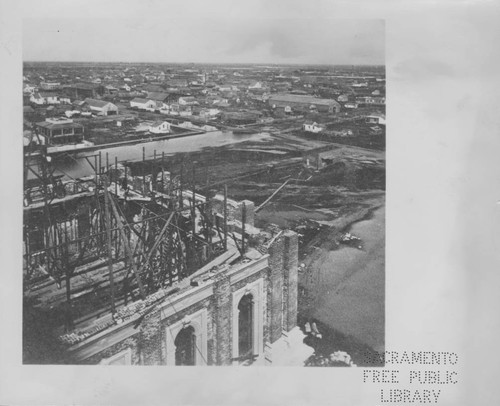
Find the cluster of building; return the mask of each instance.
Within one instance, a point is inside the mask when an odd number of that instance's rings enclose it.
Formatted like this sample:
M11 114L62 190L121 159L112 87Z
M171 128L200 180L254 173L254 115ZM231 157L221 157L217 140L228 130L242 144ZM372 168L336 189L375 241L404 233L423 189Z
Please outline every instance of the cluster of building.
M309 69L289 67L259 66L206 66L184 65L98 64L89 66L85 64L34 64L25 65L24 80L25 129L30 129L30 123L42 121L46 118L66 117L75 119L84 124L88 122L94 127L105 118L117 116L141 121L147 113L165 115L169 118L183 118L198 126L238 126L252 124L269 124L289 118L303 117L305 125L309 119L320 123L340 115L368 115L372 113L383 114L385 110L385 74L383 69L342 67ZM152 121L164 119L159 116Z

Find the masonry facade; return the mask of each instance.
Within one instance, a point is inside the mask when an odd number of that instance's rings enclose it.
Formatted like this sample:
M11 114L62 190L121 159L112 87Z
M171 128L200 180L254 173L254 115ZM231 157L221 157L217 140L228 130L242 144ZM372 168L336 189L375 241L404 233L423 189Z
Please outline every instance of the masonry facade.
M208 275L206 280L180 294L169 297L159 306L145 317L129 320L69 349L67 362L89 364L159 365L268 365L273 363L272 344L296 326L297 314L297 273L298 247L297 235L292 231L283 232L270 246L268 252L255 259L246 259L233 266L229 265ZM198 272L190 281L201 278Z

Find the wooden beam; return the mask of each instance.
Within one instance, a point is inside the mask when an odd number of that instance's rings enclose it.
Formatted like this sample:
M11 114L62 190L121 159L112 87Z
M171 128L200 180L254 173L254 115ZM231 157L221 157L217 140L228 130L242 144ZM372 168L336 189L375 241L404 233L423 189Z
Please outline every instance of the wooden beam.
M255 209L255 212L257 212L261 210L279 191L284 188L291 179L287 179L274 193L273 191L272 195L268 198L260 205Z
M160 243L162 238L168 227L175 213L176 212L172 212L166 222L162 229L158 235L152 247L149 251L143 264L139 270L141 273L143 269L149 261L153 253L156 249Z
M114 315L115 311L115 299L113 270L112 247L111 219L110 206L110 199L108 189L108 180L107 176L104 177L105 197L105 205L106 227L107 240L108 256L108 270L110 287L111 295L111 301L110 303L111 307L111 311Z
M124 247L131 265L139 288L140 294L142 299L145 299L145 291L136 266L134 260L133 255L129 246L127 237L125 233L123 224L117 208L114 201L109 194L109 191L105 187L105 192L109 197L109 201L120 232Z

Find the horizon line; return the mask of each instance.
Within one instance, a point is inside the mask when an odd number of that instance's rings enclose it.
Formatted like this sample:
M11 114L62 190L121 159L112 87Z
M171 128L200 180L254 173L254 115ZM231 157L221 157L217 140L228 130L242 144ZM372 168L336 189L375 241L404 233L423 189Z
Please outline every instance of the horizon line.
M265 65L288 66L379 66L386 66L385 64L375 63L288 63L266 62L164 62L156 61L158 62L147 61L143 62L139 61L70 61L45 60L23 60L22 63L97 63L95 64L114 63L139 64L166 64L211 65L215 65L219 64L224 65Z

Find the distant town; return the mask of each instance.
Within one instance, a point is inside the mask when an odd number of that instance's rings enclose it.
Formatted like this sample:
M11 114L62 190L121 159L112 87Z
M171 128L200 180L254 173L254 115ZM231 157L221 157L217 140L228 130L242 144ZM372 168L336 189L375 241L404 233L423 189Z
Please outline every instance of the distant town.
M24 218L24 362L146 365L244 365L355 366L384 350L385 290L385 183L386 87L384 66L122 63L24 62L23 79Z
M166 65L129 64L25 63L23 93L25 126L24 141L25 146L36 144L50 145L54 151L65 150L70 144L75 148L153 138L173 137L191 132L207 132L226 129L237 132L255 131L270 125L300 133L319 134L323 137L332 139L360 137L371 137L369 141L360 139L358 143L383 146L385 127L385 72L383 67L310 67Z

